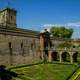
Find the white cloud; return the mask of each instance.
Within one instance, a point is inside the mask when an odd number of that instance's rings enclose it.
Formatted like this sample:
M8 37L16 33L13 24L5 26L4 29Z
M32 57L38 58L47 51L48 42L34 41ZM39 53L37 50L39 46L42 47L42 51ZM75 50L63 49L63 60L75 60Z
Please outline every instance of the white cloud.
M49 27L49 28L53 26L58 26L59 27L63 25L61 24L44 24L43 27L45 28Z
M66 26L71 26L80 27L80 22L76 22L72 23L67 23Z
M68 22L70 23L62 24L45 24L43 25L43 29L46 28L51 28L53 26L57 26L58 27L63 26L71 28L69 27L73 28L76 27L80 27L80 22Z
M67 28L73 28L74 30L74 32L72 38L80 38L80 30L79 32L80 28L80 21L76 22L71 22L64 24L44 24L43 27L43 31L45 28L49 31L51 30L49 29L53 26L57 26L58 27L63 26Z

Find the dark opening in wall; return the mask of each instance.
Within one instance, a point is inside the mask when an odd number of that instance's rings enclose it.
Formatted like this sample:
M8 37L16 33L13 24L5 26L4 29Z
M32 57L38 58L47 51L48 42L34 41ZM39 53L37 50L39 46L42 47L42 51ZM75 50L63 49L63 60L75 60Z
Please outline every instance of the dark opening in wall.
M36 47L35 40L33 40L30 45L31 45L31 50L35 51L33 50L36 49Z
M12 55L12 43L11 42L7 43L9 44L9 47L10 55Z
M54 61L58 61L58 52L54 51L53 50L51 57L52 55L52 60Z
M12 48L12 45L10 41L9 44L9 48Z
M75 52L72 57L73 57L73 61L75 62L79 61L77 60L78 54L78 52Z
M21 51L22 51L21 55L24 56L25 52L24 51L24 45L22 41L20 45L21 47Z
M10 60L10 65L13 65L13 61L12 56L13 55L12 48L12 43L11 42L7 43L9 44L9 48Z
M63 52L62 55L62 60L64 61L68 61L69 63L70 59L70 56L68 52Z
M23 42L21 42L21 50L23 47Z
M33 50L33 43L31 43L31 50Z
M13 19L12 15L11 17L11 21Z

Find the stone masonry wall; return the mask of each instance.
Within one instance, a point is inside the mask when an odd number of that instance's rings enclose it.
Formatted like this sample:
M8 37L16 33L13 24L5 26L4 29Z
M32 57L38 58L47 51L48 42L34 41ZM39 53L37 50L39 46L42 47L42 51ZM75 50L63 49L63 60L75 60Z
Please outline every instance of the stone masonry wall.
M33 61L38 61L39 60L38 51L39 42L38 38L27 37L17 36L9 35L5 34L7 35L3 34L0 34L0 66L2 64L6 65L10 65L23 64L27 64L35 62Z

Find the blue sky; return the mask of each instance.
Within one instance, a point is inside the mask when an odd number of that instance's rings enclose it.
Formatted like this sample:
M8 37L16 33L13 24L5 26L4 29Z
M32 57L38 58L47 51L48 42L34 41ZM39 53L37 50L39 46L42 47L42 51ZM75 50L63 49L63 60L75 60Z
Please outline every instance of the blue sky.
M49 25L63 25L68 24L66 25L70 26L76 30L73 31L75 31L73 35L73 37L80 37L80 0L0 0L0 8L3 8L7 6L7 1L10 1L10 6L16 9L17 11L17 23L18 27L28 29L36 30L40 30L46 25L44 24Z

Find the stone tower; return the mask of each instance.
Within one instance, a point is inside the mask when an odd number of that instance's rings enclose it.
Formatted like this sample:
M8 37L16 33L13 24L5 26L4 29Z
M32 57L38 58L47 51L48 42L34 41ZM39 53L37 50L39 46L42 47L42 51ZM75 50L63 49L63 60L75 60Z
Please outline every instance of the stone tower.
M10 8L7 8L0 10L0 23L1 27L10 28L16 28L17 24L16 26L16 15L17 11L14 9Z

